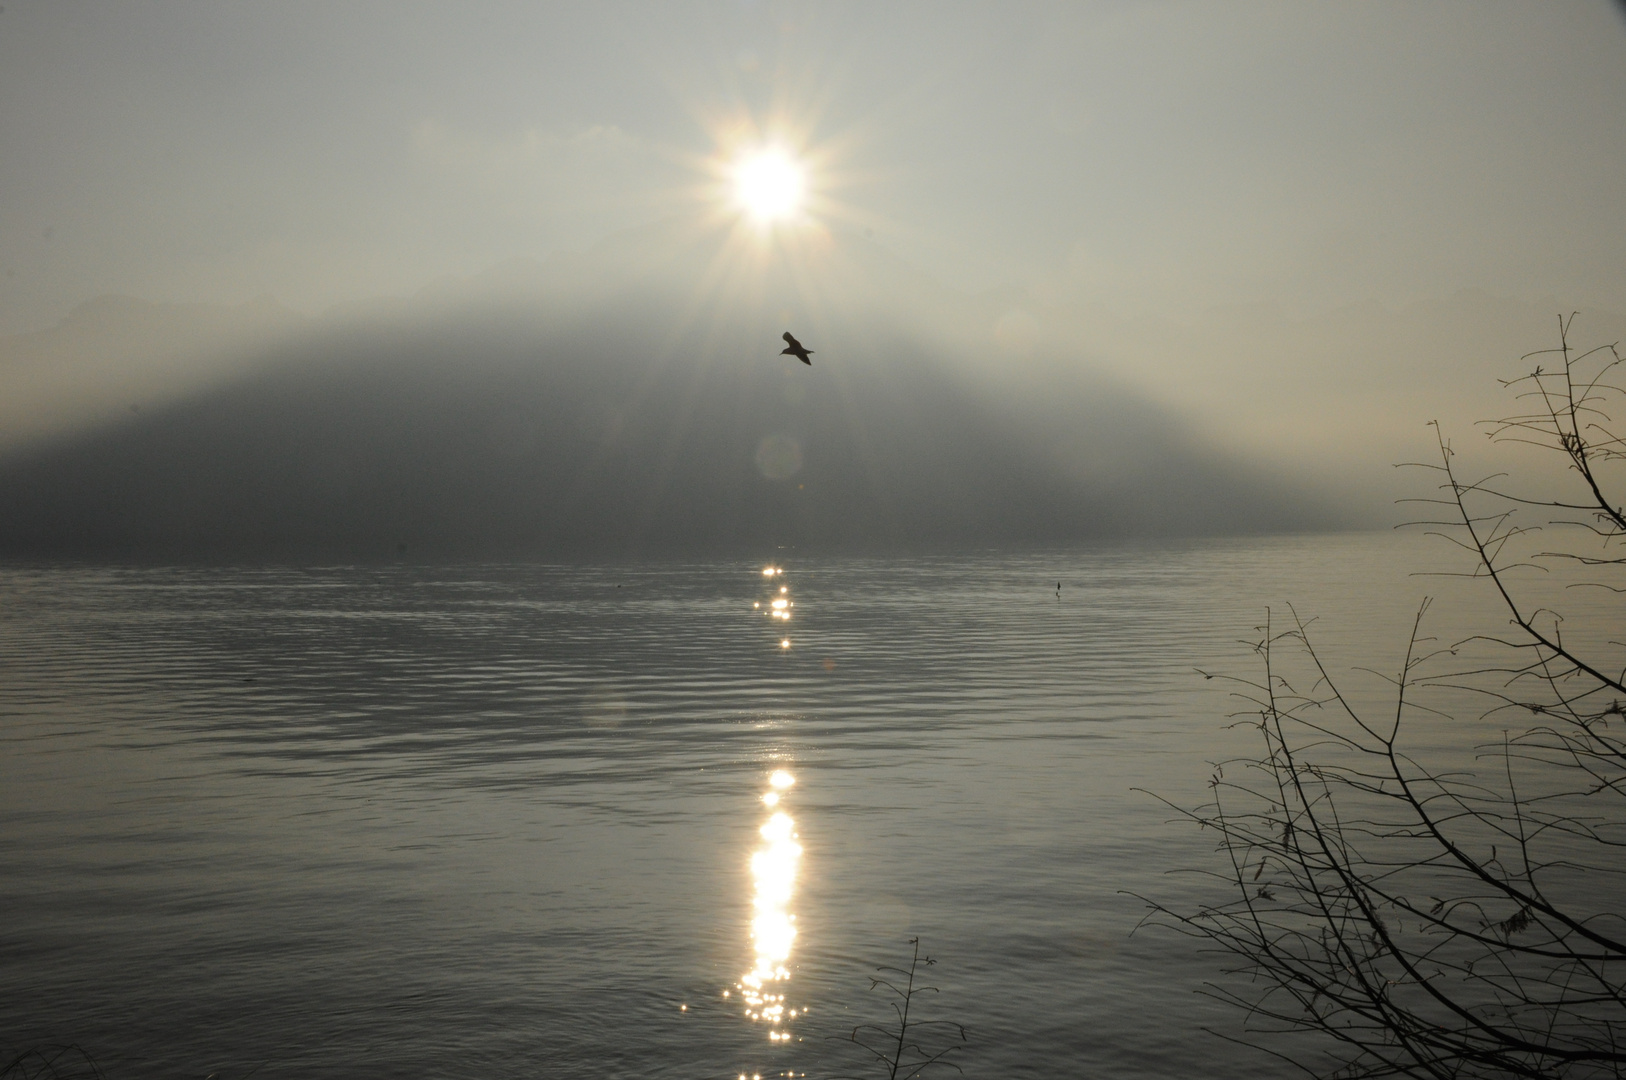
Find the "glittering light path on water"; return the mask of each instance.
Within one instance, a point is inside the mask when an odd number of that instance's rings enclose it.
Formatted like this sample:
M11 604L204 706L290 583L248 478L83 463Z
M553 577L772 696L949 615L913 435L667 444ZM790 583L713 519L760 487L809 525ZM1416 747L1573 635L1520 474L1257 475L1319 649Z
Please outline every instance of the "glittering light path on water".
M795 779L788 771L777 770L769 778L769 789L761 799L772 812L759 831L763 844L752 854L750 864L754 892L751 938L755 956L754 966L739 981L746 1017L768 1025L770 1042L788 1041L793 1037L787 1027L799 1011L788 1007L783 989L791 974L787 965L796 936L796 917L790 910L802 848L798 842L794 819L780 807Z

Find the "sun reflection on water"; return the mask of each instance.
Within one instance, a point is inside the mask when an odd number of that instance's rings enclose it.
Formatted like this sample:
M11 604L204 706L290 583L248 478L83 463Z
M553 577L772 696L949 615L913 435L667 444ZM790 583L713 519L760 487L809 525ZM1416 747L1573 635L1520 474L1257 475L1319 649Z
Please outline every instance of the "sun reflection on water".
M769 773L760 800L769 813L758 829L760 843L749 858L753 892L750 934L755 963L736 984L745 1017L768 1027L769 1042L780 1045L794 1040L790 1025L806 1008L789 1006L785 991L791 975L789 960L797 937L796 916L790 909L802 852L794 820L785 805L796 780L792 773L782 767ZM781 567L770 565L760 570L768 590L752 605L752 609L779 621L789 621L794 604ZM779 641L780 651L790 649L791 641L787 636ZM731 991L724 991L724 999L731 999Z
M763 844L754 851L749 862L753 883L753 915L750 932L755 958L754 966L737 984L744 1002L744 1015L769 1026L770 1042L790 1041L792 1037L786 1026L803 1010L789 1008L784 990L791 974L788 963L797 933L795 914L789 910L802 851L793 818L779 806L796 779L783 769L771 773L762 801L772 812L758 830Z
M780 585L776 593L772 593L766 602L760 600L753 603L753 609L760 610L767 609L763 612L773 619L787 621L791 619L795 603L790 597L788 585ZM762 569L762 575L770 579L781 578L785 571L781 568L770 566Z

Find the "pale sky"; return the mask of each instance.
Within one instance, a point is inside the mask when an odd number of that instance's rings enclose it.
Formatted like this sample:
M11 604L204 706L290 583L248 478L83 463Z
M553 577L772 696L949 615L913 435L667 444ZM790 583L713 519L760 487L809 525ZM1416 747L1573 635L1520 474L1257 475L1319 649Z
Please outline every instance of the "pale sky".
M242 302L265 294L306 313L595 242L645 222L710 212L706 167L728 122L783 128L817 164L812 179L833 227L862 232L950 286L973 291L1016 287L1051 303L1181 318L1217 305L1271 303L1308 316L1367 299L1399 306L1476 288L1507 297L1626 311L1626 17L1611 3L1419 3L687 4L77 2L4 0L0 43L0 335L45 329L82 301L110 292L166 301Z

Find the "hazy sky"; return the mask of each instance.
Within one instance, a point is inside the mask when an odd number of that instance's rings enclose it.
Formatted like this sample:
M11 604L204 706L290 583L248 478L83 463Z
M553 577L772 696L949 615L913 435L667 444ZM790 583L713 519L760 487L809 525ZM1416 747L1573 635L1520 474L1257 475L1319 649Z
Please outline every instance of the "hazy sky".
M979 290L1014 285L1052 301L1179 317L1218 304L1273 302L1305 315L1372 298L1393 306L1479 287L1504 296L1626 310L1626 17L1611 3L1307 3L819 4L740 2L674 4L89 2L5 0L0 27L0 335L41 329L96 294L236 302L267 294L306 312L481 270L504 259L584 246L641 222L713 211L708 162L743 125L785 131L813 161L823 211L835 226L861 231L950 285Z

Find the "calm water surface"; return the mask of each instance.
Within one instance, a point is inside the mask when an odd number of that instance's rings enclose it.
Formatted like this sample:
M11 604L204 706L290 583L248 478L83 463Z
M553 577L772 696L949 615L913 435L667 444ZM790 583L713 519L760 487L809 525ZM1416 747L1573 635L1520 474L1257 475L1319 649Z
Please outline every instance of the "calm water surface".
M1126 891L1185 899L1207 888L1179 869L1212 864L1211 847L1137 787L1195 804L1212 761L1252 746L1224 722L1234 703L1195 667L1252 674L1244 639L1270 603L1320 615L1336 662L1394 667L1419 596L1441 585L1406 576L1433 551L1401 537L1364 535L889 561L797 559L627 567L0 570L0 1049L74 1040L94 1053L110 1077L739 1077L865 1071L843 1039L854 1024L890 1016L866 977L879 964L906 962L913 935L938 959L927 1013L967 1025L967 1076L1268 1077L1287 1070L1200 1031L1238 1020L1194 992L1220 965L1170 933L1131 933L1145 908Z

